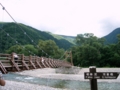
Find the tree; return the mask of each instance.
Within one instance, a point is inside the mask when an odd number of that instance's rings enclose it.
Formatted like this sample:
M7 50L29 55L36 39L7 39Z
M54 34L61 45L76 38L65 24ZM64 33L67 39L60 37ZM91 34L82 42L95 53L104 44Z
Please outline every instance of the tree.
M26 56L31 55L38 55L38 50L32 45L31 45L27 44L29 45L24 45L24 52L23 50L24 55L28 55Z
M117 35L118 41L116 45L116 51L120 56L120 34Z
M7 50L4 52L11 54L13 52L21 54L23 53L23 49L22 46L18 45L13 45L15 46L12 46Z
M63 53L64 53L64 49L60 49L53 40L45 40L47 41L40 40L38 44L38 49L39 47L38 54L40 56L50 56L54 58L60 58Z
M95 66L99 65L98 60L100 60L101 56L100 49L102 48L104 39L102 38L98 38L91 33L84 33L86 34L81 34L77 35L76 40L76 42L77 46L75 47L77 47L74 51L72 47L72 50L76 53L72 54L75 55L75 58L73 56L73 61L74 59L76 60L77 58L77 62L76 65L81 64L79 65L84 66L97 65Z
M6 53L10 53L10 55L13 51L14 52L18 54L31 55L37 55L37 51L38 53L37 49L35 49L33 45L25 45L23 46L19 45L15 45L11 47L7 50L6 49Z

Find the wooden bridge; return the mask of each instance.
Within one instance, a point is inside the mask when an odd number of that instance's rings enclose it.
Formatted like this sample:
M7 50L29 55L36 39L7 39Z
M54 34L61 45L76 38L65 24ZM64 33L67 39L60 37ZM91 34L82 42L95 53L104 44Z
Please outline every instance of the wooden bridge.
M44 57L32 56L24 56L24 54L18 54L18 59L16 60L14 59L14 55L12 54L0 54L0 69L3 74L5 74L9 72L13 72L17 71L17 72L25 70L35 69L42 68L51 68L66 67L71 67L72 65L71 63L61 60L53 59Z

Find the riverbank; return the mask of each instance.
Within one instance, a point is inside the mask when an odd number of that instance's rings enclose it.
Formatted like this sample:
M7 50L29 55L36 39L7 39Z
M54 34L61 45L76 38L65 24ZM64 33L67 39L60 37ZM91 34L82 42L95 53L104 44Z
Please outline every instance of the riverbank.
M89 72L89 68L78 68L74 74L66 74L58 73L57 70L59 69L49 68L44 68L42 69L28 70L20 72L15 72L18 74L23 75L27 75L35 77L45 78L56 79L69 80L73 80L86 81L90 81L88 79L84 79L84 72ZM120 68L98 68L97 67L96 72L120 72ZM112 79L100 80L100 79L97 81L108 82L120 82L120 77L116 78L118 79Z
M12 81L6 80L6 85L4 86L0 86L0 90L69 90L67 89L62 89L54 88L47 86L40 85L27 83L22 82Z
M57 68L58 69L52 68L44 68L42 69L36 69L23 71L19 72L15 72L16 74L21 75L25 75L34 77L43 78L47 78L48 80L52 79L50 80L54 79L67 80L85 81L90 81L85 79L84 78L84 72L89 72L89 68L79 68L74 70L74 69L72 69L73 71L72 72L74 71L74 73L68 74L64 74L57 71L60 71L62 70L60 68L60 70ZM28 82L20 82L16 81L4 80L6 81L6 85L4 86L0 86L0 90L70 90L68 89L63 89L50 87L46 85L46 86L38 84L32 84ZM97 68L97 72L120 72L120 68ZM108 82L106 83L110 82L108 83L114 82L112 83L120 82L120 77L116 78L118 79L108 80L98 80L98 82ZM28 77L27 79L30 79L31 77L30 78Z

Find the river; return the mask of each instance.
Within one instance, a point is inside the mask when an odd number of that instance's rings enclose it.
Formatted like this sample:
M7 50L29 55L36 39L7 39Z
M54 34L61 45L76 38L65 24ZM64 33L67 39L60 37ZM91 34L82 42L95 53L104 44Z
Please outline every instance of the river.
M66 88L70 90L90 90L90 82L88 81L70 80L66 80L54 79L50 79L49 77L49 79L37 77L34 77L26 75L22 75L14 73L10 73L3 75L3 78L6 80L10 80L14 81L23 82L34 84L42 85L58 88ZM98 82L98 90L120 90L120 82Z

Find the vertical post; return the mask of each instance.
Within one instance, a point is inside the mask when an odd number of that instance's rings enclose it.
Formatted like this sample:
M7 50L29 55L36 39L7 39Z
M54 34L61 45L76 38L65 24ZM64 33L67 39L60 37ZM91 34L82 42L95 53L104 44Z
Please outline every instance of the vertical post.
M68 57L69 59L70 57L71 65L74 66L73 63L72 55L72 51L68 51L70 52L66 51L65 55L66 53L65 57L66 55L65 59L66 61Z
M14 61L14 53L12 53L11 57L12 55L11 60Z
M22 54L21 57L22 57L22 61L24 61L24 54Z
M22 67L24 71L24 54L21 55L22 63Z
M71 65L74 66L73 63L72 55L72 51L70 51L71 56L70 54L71 58Z
M91 90L98 90L97 83L97 79L90 79ZM92 74L94 78L94 73L96 73L96 67L95 66L91 66L90 68L89 66L89 72L92 73Z

